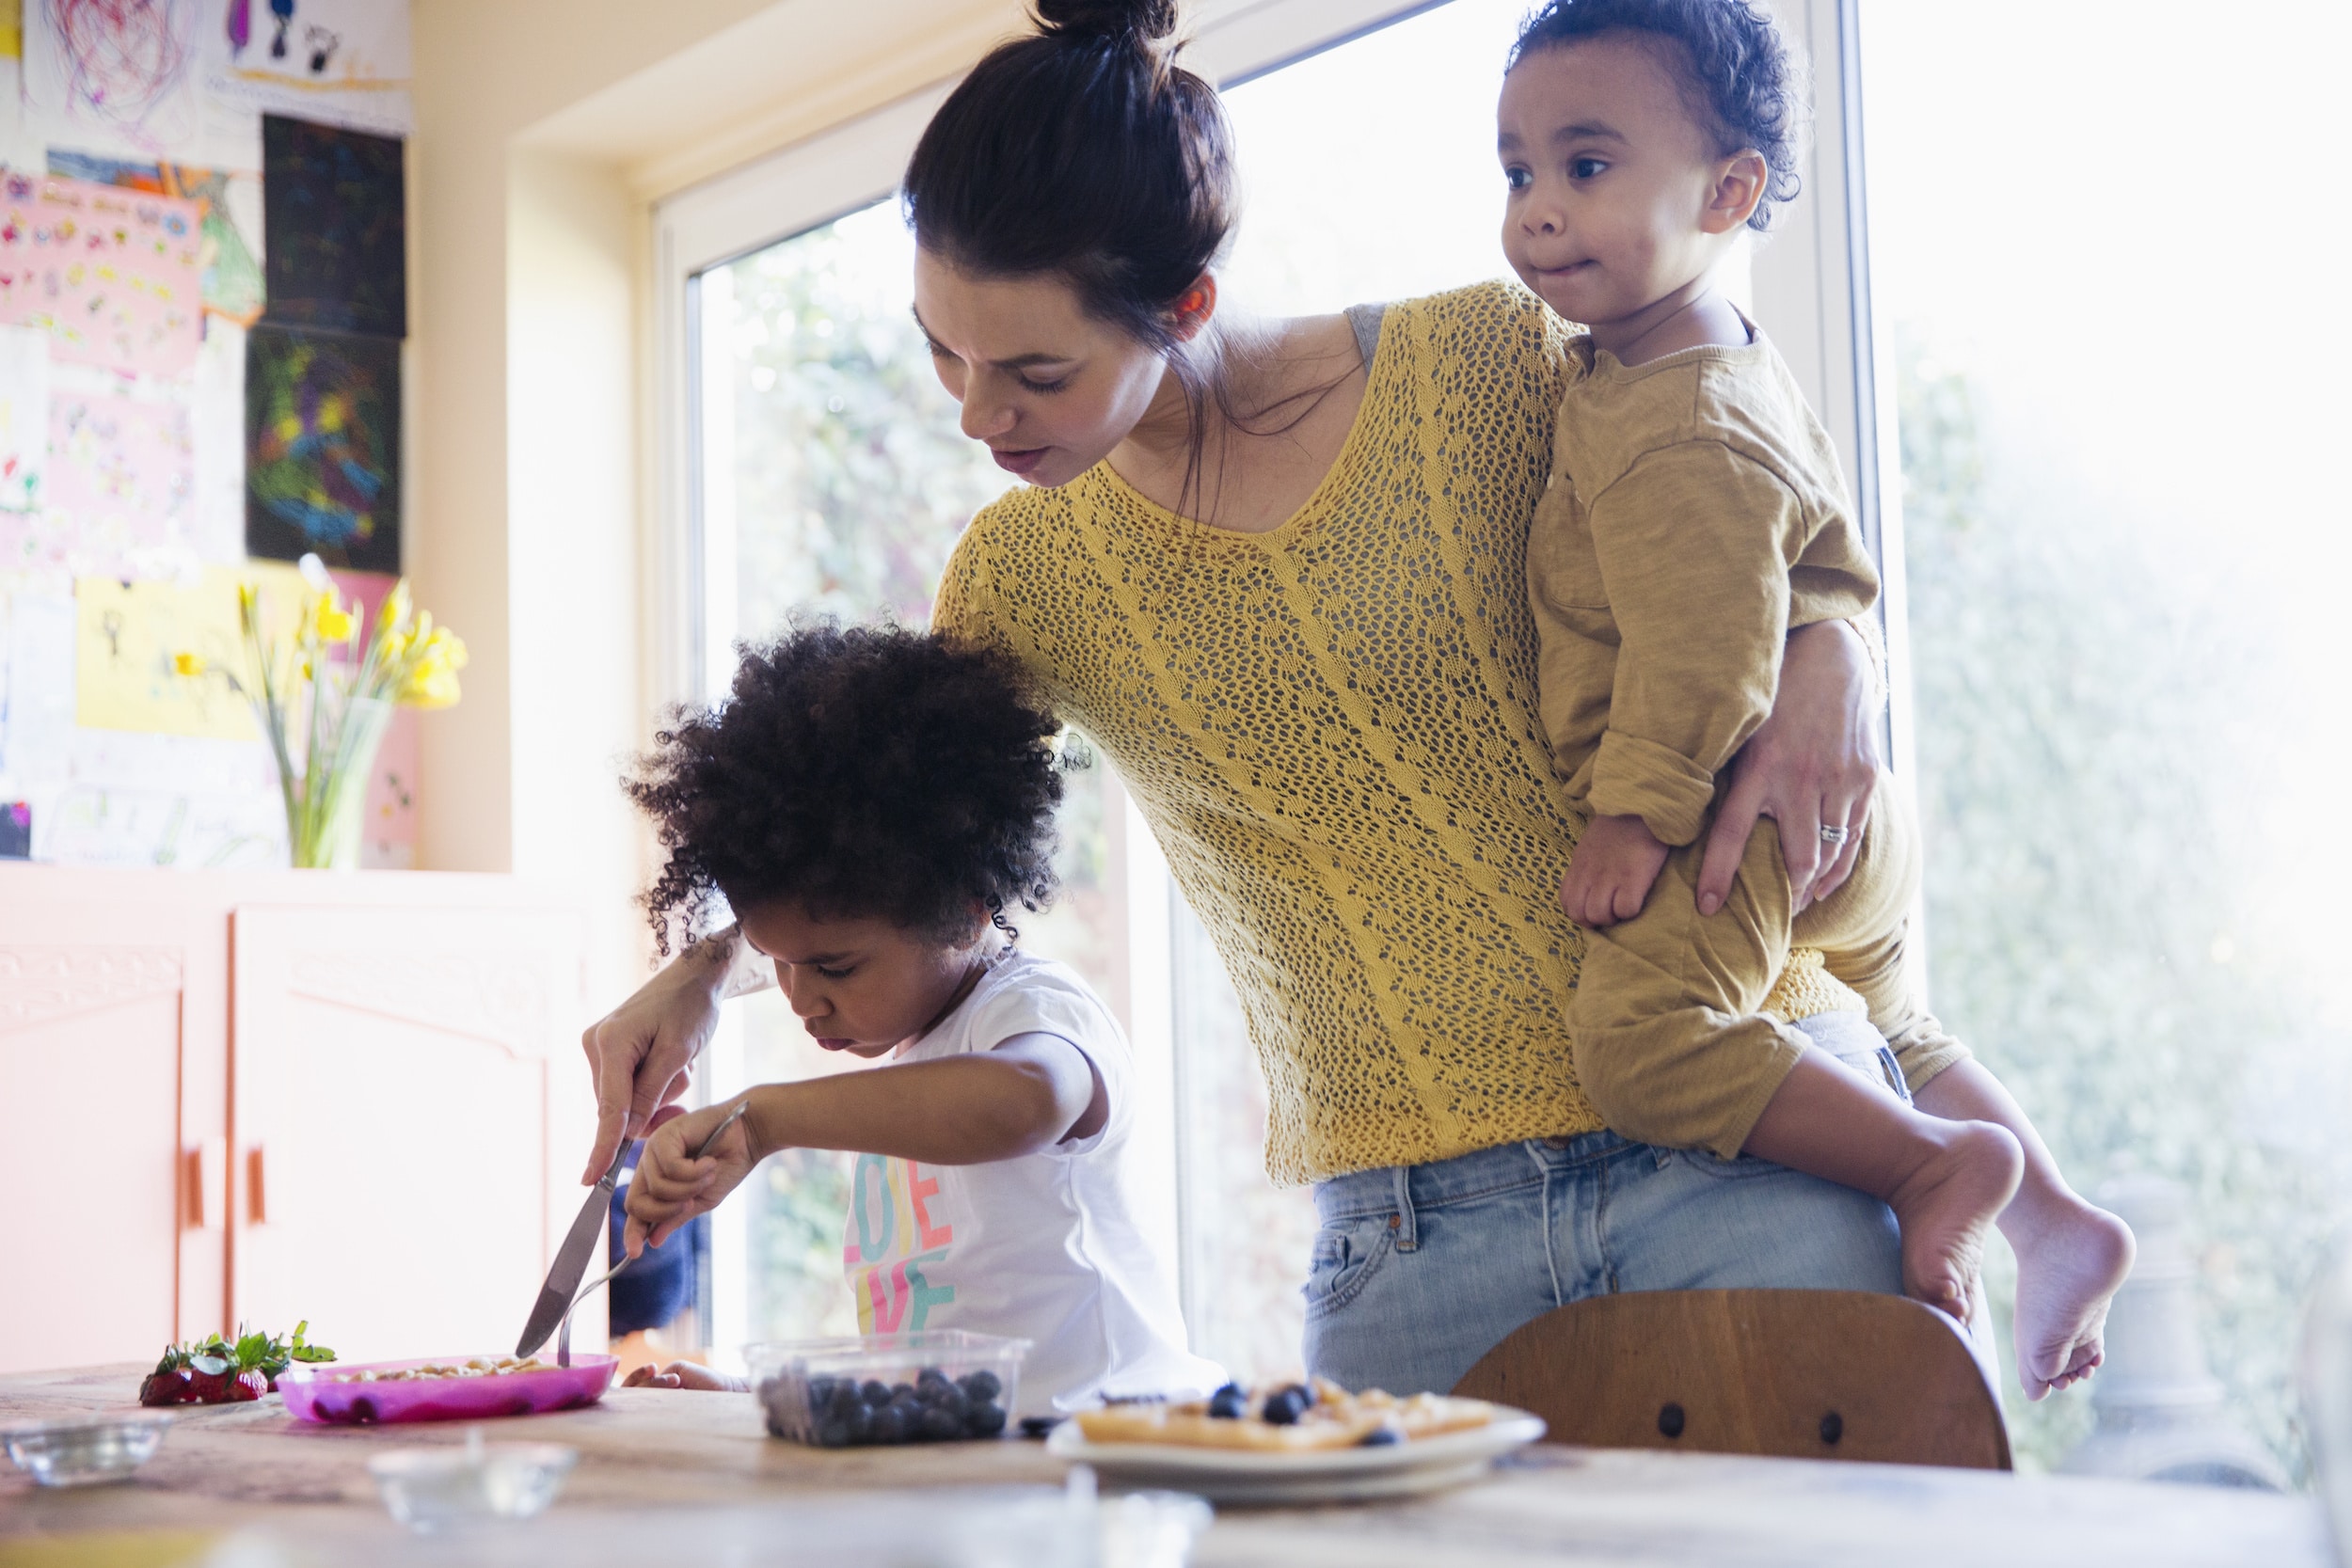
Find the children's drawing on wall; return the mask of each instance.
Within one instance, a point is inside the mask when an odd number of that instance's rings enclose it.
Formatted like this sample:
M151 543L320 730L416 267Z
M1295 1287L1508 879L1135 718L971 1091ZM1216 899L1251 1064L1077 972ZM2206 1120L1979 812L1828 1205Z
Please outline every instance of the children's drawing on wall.
M278 326L263 322L246 337L246 548L251 555L284 561L314 552L330 564L383 573L399 571L399 343L395 341Z
M177 153L190 148L203 128L195 38L201 8L197 0L23 0L24 96L29 119L50 141L81 147Z
M103 572L123 576L169 575L187 563L186 535L192 514L194 488L193 449L188 408L183 402L80 392L57 386L51 393L45 500L41 513L46 563L81 573Z
M212 91L269 111L400 135L410 130L410 36L407 0L218 0L221 21L206 43L211 53L206 81Z
M277 116L262 118L267 320L397 339L405 336L404 144L396 139L323 126Z
M36 327L0 326L0 512L31 513L40 509L49 432L49 376L47 335Z
M0 323L43 327L51 334L53 357L139 374L183 380L195 365L201 336L200 210L194 201L72 180L47 179L10 170L0 178Z
M47 154L48 172L53 176L186 200L195 204L199 214L199 264L201 276L200 299L205 312L247 326L261 315L263 301L262 187L259 174L194 167L169 162L138 162L53 149Z

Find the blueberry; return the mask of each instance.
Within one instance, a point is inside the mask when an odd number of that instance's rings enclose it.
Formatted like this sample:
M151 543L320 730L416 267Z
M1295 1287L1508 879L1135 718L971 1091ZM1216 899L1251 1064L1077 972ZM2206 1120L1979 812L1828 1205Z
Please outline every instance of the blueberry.
M862 1402L853 1400L846 1411L836 1411L835 1416L845 1426L850 1443L861 1444L872 1441L873 1426L873 1410Z
M881 1445L904 1443L910 1435L910 1407L886 1403L873 1410L870 1421L870 1442Z
M885 1385L876 1380L867 1380L859 1389L860 1396L868 1405L879 1406L889 1403L892 1390Z
M1230 1383L1216 1391L1209 1400L1207 1412L1210 1418L1217 1419L1239 1419L1247 1414L1247 1394L1237 1385Z
M1061 1416L1033 1416L1021 1418L1019 1428L1022 1437L1028 1439L1043 1439L1062 1421Z
M909 1385L897 1385L892 1390L888 1401L891 1405L912 1412L921 1407L922 1402L920 1397Z
M982 1370L966 1375L959 1384L967 1397L977 1404L994 1400L1002 1390L1002 1381L992 1371Z
M826 1407L832 1414L846 1418L853 1411L863 1406L859 1388L854 1383L844 1381L834 1387Z
M1403 1441L1403 1433L1392 1425L1382 1425L1366 1433L1359 1441L1359 1446L1367 1447L1395 1446Z
M933 1441L946 1441L960 1438L964 1435L964 1424L961 1416L938 1405L923 1407L919 1419L919 1430L922 1439Z
M966 1416L966 1429L973 1437L995 1437L1003 1432L1007 1423L1007 1412L997 1403L983 1401L976 1402Z
M1284 1426L1295 1424L1311 1402L1311 1397L1302 1388L1292 1386L1281 1390L1268 1397L1262 1412L1262 1418L1270 1425Z
M952 1386L952 1381L938 1368L925 1368L919 1371L915 1383L918 1392L933 1388Z
M836 1379L825 1376L817 1376L809 1379L806 1387L807 1403L812 1411L821 1410L831 1402L836 1386Z
M830 1449L847 1447L850 1440L847 1423L835 1418L829 1418L817 1426L814 1434L814 1440L817 1446Z

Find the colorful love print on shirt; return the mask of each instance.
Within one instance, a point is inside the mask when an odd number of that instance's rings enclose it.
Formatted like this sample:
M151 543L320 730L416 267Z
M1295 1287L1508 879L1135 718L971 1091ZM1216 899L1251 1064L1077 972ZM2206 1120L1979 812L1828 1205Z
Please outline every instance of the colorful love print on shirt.
M861 1334L910 1332L926 1328L930 1309L955 1300L955 1287L934 1283L932 1275L947 1259L955 1239L953 1227L933 1212L941 1207L939 1176L925 1173L918 1163L868 1153L859 1156L853 1173L853 1193L844 1250L845 1272L856 1302Z

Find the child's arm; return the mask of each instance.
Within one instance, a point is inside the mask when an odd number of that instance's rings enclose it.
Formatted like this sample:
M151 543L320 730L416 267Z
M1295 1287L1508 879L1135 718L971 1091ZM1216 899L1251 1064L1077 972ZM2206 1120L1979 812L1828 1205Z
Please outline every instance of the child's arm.
M647 1243L658 1245L695 1214L711 1210L767 1155L793 1146L891 1155L933 1164L978 1164L1029 1154L1099 1132L1108 1119L1108 1095L1098 1069L1075 1045L1056 1036L1033 1033L1013 1036L986 1052L888 1066L803 1082L762 1085L746 1092L751 1108L703 1161L686 1156L731 1109L732 1101L675 1118L649 1135L629 1188L624 1245L632 1258Z
M1719 442L1692 439L1651 451L1593 500L1587 516L1597 564L1619 641L1608 722L1595 755L1589 803L1597 816L1637 816L1661 844L1677 847L1697 839L1713 798L1716 775L1769 715L1777 690L1789 615L1790 564L1805 548L1806 520L1795 496L1773 471Z

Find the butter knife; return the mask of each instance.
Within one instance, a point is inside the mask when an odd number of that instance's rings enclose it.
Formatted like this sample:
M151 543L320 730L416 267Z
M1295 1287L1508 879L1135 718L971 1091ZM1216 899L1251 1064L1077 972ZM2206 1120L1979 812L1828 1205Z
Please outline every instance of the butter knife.
M568 1309L593 1256L608 1234L610 1205L632 1141L625 1138L611 1166L586 1197L560 1248L532 1310L515 1354L517 1358L529 1358L544 1346Z

